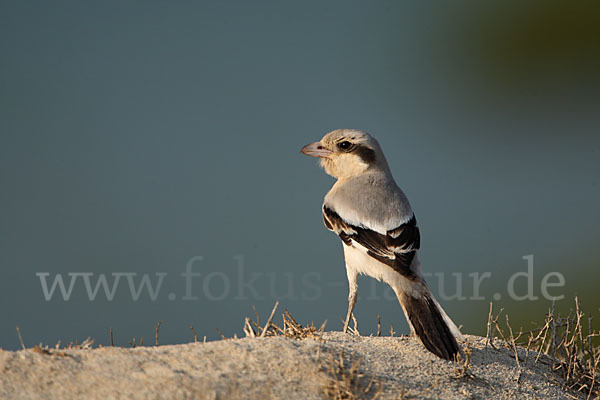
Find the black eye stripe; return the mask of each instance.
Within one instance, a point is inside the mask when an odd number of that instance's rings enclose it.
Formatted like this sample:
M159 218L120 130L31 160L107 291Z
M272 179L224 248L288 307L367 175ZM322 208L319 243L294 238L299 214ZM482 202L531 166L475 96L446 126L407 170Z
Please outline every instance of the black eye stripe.
M362 145L358 145L353 151L366 163L369 164L374 163L376 159L375 151L370 148L367 147Z
M353 146L354 145L350 142L345 140L344 141L338 142L337 145L340 149L345 150L350 150Z
M351 152L358 155L365 163L370 164L374 162L376 158L374 150L364 145L360 144L356 144L346 140L343 140L335 144L337 147L344 152L349 153Z

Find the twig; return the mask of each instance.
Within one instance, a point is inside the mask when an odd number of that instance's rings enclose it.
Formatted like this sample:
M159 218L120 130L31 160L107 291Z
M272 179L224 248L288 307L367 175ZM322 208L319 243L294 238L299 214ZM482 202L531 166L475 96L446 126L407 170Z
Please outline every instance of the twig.
M578 299L576 296L576 304L577 322L580 344L583 351L585 341L584 343L583 335L582 330L583 332L583 327L581 323L581 319L585 313L581 312L580 312Z
M592 315L588 313L588 339L587 337L588 343L588 351L593 361L594 355L592 343L593 332L592 327Z
M220 328L216 328L216 330L219 334L221 336L222 340L226 340L227 339L223 333L218 329Z
M517 385L519 385L522 374L522 370L518 355L517 348L514 337L512 328L509 322L509 318L507 314L506 317L506 323L509 329L512 348L513 348L515 358L518 370L517 383Z
M251 321L249 317L245 317L244 331L246 335L247 336L252 337L256 337L256 333L255 333L251 323Z
M110 334L110 338L111 346L115 347L114 346L113 329L111 326L109 330Z
M16 330L18 335L19 340L23 350L27 349L26 348L26 346L24 344L19 326L16 326Z
M525 350L526 350L526 352L524 360L524 365L527 366L528 356L529 358L529 353L531 349L531 346L533 342L533 337L532 333L529 337L527 346Z
M158 346L159 342L159 329L162 321L158 321L158 322L155 329L155 346Z
M555 317L551 316L547 316L545 325L536 338L535 341L538 341L542 335L543 333L543 336L537 348L538 353L535 360L535 363L537 363L540 357L543 352L543 347L545 340L546 342L547 335L550 329L551 320Z
M194 342L198 342L198 338L195 330L194 329L192 324L190 324L190 329L192 330L194 338Z
M492 325L493 311L493 303L494 302L490 301L489 306L489 310L487 323L486 344L486 349L489 343L490 347L494 347L495 348L493 344Z
M589 400L594 390L594 386L596 382L598 364L600 360L600 356L596 359L592 358L592 366L591 370L592 380L590 387L590 389L586 400Z
M550 317L551 315L551 322L552 344L552 358L555 359L556 347L557 349L556 333L557 325L556 327L555 308L555 298L553 298L551 312Z
M261 331L260 337L265 337L269 327L273 319L274 315L279 303L279 301L276 301L276 302L268 319L264 327L262 333Z
M257 311L255 306L253 304L252 307L254 311L256 318L256 326L260 326L260 317Z
M320 327L317 332L321 333L324 332L326 324L327 324L327 320L325 320Z
M380 337L381 335L381 323L380 316L381 315L377 314L377 337Z
M474 377L467 371L472 367L471 358L472 351L468 343L464 349L464 359L460 352L454 358L454 379L460 379L466 377ZM431 367L433 371L433 364Z

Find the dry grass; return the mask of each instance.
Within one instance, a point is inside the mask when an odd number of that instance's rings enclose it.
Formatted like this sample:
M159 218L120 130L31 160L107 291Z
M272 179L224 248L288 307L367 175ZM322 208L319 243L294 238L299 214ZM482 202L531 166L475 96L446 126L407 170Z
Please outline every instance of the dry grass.
M32 351L39 354L50 356L65 357L70 356L66 352L61 349L61 344L59 340L54 348L50 348L50 347L41 343L31 348ZM75 343L69 342L63 349L75 349L88 350L92 349L95 340L89 337L80 344L76 341Z
M520 330L516 335L511 326L507 314L505 318L505 327L500 327L499 318L503 310L494 316L491 302L488 318L488 328L487 343L496 348L494 344L494 334L501 338L507 348L513 352L518 371L517 383L520 383L524 365L528 362L531 350L537 352L533 362L538 362L542 353L550 358L550 369L555 373L556 380L565 390L585 395L587 399L600 399L600 346L595 342L600 333L594 331L592 327L592 318L588 315L587 322L581 310L579 300L574 298L574 307L565 318L555 314L554 303L546 315L543 326L526 331ZM518 347L523 348L525 353L524 357L519 357Z
M516 366L515 382L518 389L528 375L527 371L534 362L548 365L556 382L566 391L566 396L591 399L600 399L600 333L592 329L592 317L581 311L579 300L575 298L574 307L565 318L555 313L554 303L538 328L515 331L503 309L495 313L491 302L487 322L486 345L496 350L501 347L511 352ZM367 377L361 367L361 360L345 357L342 351L334 356L326 347L322 357L323 334L327 320L318 329L313 323L304 326L296 321L286 308L281 315L281 323L273 321L280 303L276 302L264 325L255 308L255 319L246 317L243 330L247 337L268 337L279 336L298 340L315 339L320 341L316 358L327 377L327 383L324 388L327 396L332 399L375 399L381 395L383 382L372 377ZM479 380L472 373L471 350L467 344L454 361L453 379ZM35 352L43 355L64 357L68 356L62 349L92 349L94 339L87 338L81 344L70 342L61 349L60 341L53 349L40 344L31 348ZM399 398L417 398L425 395L422 391L418 393L400 388ZM159 346L159 329L162 321L158 321L154 330L155 346ZM349 327L350 334L359 335L357 320L353 318L353 327ZM131 347L143 346L143 338L137 343L134 337L129 343ZM377 314L377 336L381 336L381 319ZM192 325L188 326L196 342L200 341ZM22 347L26 349L19 327L17 334ZM110 344L114 346L113 331L110 327ZM396 333L390 325L390 337ZM434 382L427 391L432 390L437 386ZM219 331L223 340L227 338Z
M329 378L328 382L324 389L326 396L331 399L338 400L377 399L380 395L382 391L382 386L380 382L376 380L374 375L369 378L362 372L360 368L362 360L360 359L353 361L344 358L343 351L340 351L339 356L335 357L330 354L328 363L324 366Z
M319 338L319 334L323 332L327 321L326 321L317 329L312 322L311 325L303 326L296 321L286 309L282 315L281 327L272 321L278 305L277 301L265 325L261 327L259 314L255 310L256 321L251 319L250 317L246 317L244 325L244 333L248 337L282 336L296 339Z
M459 379L473 376L468 372L472 368L471 357L472 352L470 347L467 344L463 350L464 355L460 353L457 354L454 361L454 374L455 374L454 378Z
M330 354L321 365L328 377L324 390L326 396L331 399L337 400L376 399L381 395L382 385L374 376L367 377L360 369L362 360L358 359L353 361L345 357L343 351L336 356ZM323 343L320 335L325 329L326 321L317 329L313 323L304 327L294 319L287 309L282 313L280 326L272 320L278 306L277 301L265 325L261 326L259 314L255 310L255 320L248 317L245 319L244 330L247 337L262 337L281 336L298 340L309 339L316 339ZM353 319L354 326L350 328L350 333L359 336L356 319ZM321 361L321 345L315 357L317 361Z

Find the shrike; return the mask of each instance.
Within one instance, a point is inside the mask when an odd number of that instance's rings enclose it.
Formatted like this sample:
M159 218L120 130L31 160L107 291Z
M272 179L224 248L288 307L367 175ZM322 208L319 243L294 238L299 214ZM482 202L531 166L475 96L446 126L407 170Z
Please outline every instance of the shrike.
M337 234L342 239L349 287L348 308L343 329L346 333L357 297L357 274L365 274L389 284L394 291L402 307L411 330L428 350L444 359L452 360L459 350L456 338L461 338L460 332L432 295L423 278L417 254L420 246L420 235L415 216L405 195L395 182L383 153L377 141L367 133L357 130L341 129L330 132L319 141L303 147L301 153L318 158L326 173L338 179L325 197L322 209L324 223L327 228Z

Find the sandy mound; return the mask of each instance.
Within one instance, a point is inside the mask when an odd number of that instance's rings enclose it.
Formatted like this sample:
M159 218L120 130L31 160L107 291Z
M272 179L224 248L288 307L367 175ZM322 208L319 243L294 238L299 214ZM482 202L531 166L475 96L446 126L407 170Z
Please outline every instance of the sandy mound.
M342 391L351 392L361 398L373 398L376 394L382 399L415 398L447 399L498 398L539 398L554 399L577 398L575 393L565 394L550 369L548 357L543 356L535 363L535 353L530 352L526 361L525 349L520 350L521 372L517 367L513 352L507 349L486 347L484 338L468 336L467 343L471 350L471 366L465 375L459 372L454 363L441 360L426 351L413 337L361 337L329 331L316 338L300 340L282 337L251 338L155 347L50 350L50 354L32 349L14 352L0 350L0 398L61 398L65 399L94 398L184 399L189 398L212 399L257 399L276 398L309 399L335 398ZM340 352L343 352L343 365L340 367Z

